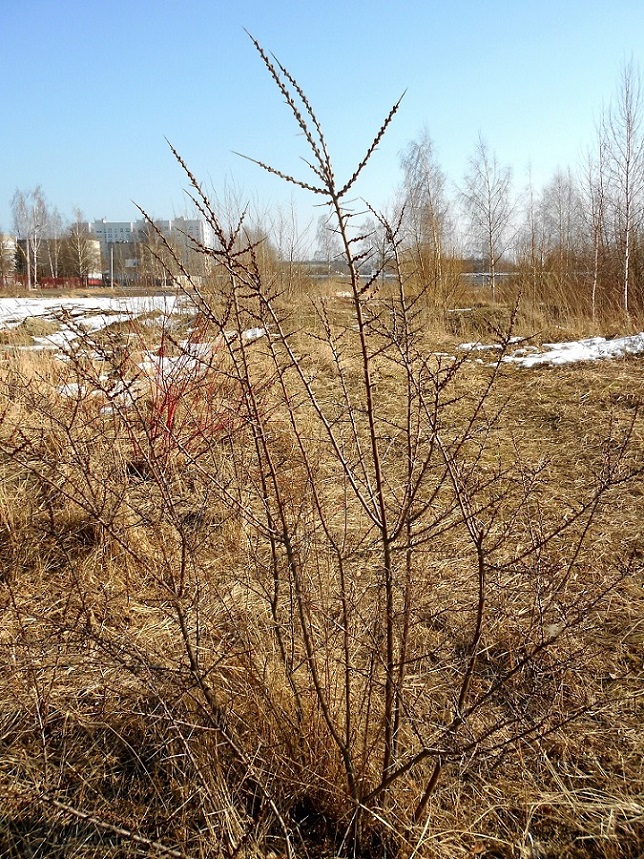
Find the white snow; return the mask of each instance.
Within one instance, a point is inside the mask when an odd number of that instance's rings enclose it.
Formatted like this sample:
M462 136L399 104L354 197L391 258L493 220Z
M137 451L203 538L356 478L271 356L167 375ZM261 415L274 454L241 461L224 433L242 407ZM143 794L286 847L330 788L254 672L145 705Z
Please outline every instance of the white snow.
M241 336L244 341L253 341L261 338L265 336L266 332L264 328L254 327L256 328L252 328L246 329L242 331Z
M137 365L145 374L153 379L157 379L162 382L167 382L176 378L183 373L193 372L199 369L202 365L200 361L196 358L184 353L177 356L162 356L149 352L145 352L143 361Z
M135 317L145 313L157 310L169 315L175 311L178 297L170 295L158 295L156 296L124 296L119 297L105 296L66 298L18 297L0 297L0 326L8 327L19 324L30 316L51 320L59 319L61 315L66 313L76 319L87 319L87 314L102 313L115 313L119 319L123 315Z
M464 351L493 351L495 350L500 351L502 348L501 344L496 343L492 344L485 344L478 342L471 342L460 344L458 348Z
M609 339L598 337L589 338L576 341L543 344L543 352L531 352L527 355L525 349L520 349L513 353L504 356L503 361L514 364L523 368L528 368L540 365L561 365L587 361L618 358L628 355L644 355L644 332L635 335Z
M136 318L144 314L155 312L162 314L167 322L172 315L185 310L185 302L179 297L171 295L147 296L103 296L68 298L22 297L0 297L0 328L15 328L30 316L58 323L59 329L51 334L33 337L33 346L23 348L60 350L64 354L69 351L70 344L82 334L95 332L115 322ZM541 348L528 344L524 338L514 337L508 342L519 347L503 355L502 361L521 368L527 368L546 365L563 365L577 362L616 358L628 355L644 355L644 332L634 335L614 338L594 337L575 341L543 344ZM221 342L199 343L187 340L180 344L184 351L178 358L160 357L151 353L144 356L142 371L163 375L194 369L199 360L208 359ZM227 342L240 338L248 343L267 335L265 328L256 327L240 331L225 331L224 337ZM459 349L469 352L500 351L502 347L497 343L472 342L460 344Z
M503 348L500 343L484 344L479 341L460 344L458 348L465 351L482 351L495 350L499 351ZM508 343L520 343L524 338L516 336L509 339Z
M624 357L628 355L644 355L644 332L634 335L609 339L602 337L595 337L574 341L555 343L544 343L541 349L534 345L522 345L515 350L504 355L500 360L521 368L528 368L545 365L556 366L581 362ZM462 343L458 349L470 352L493 351L501 351L501 344L484 344L480 342ZM522 338L511 338L510 343L523 343ZM484 363L481 358L476 358L476 363Z
M48 335L33 338L35 349L65 349L83 333L95 332L116 322L132 319L150 312L157 311L168 317L179 309L177 296L168 295L151 296L131 296L121 297L103 296L70 298L0 297L0 328L15 328L28 318L36 318L60 324L59 330Z

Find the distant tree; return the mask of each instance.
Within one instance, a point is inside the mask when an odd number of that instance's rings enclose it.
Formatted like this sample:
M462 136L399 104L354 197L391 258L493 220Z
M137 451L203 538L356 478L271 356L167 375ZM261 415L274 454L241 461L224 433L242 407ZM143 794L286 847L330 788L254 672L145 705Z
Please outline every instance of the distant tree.
M100 262L96 247L96 240L92 237L89 225L84 219L82 211L77 208L74 212L74 219L67 230L63 244L62 253L65 270L70 275L86 281L90 272L100 269Z
M415 272L424 288L428 286L436 300L441 300L445 291L445 275L446 239L452 228L449 204L446 193L446 178L436 159L433 142L426 128L416 140L409 142L402 155L401 164L404 174L403 197L404 208L405 244Z
M281 286L287 294L291 294L294 289L301 290L303 286L303 273L302 260L305 255L305 243L308 232L308 228L301 229L298 224L297 210L293 200L288 207L278 207L272 214L270 218L270 234L277 250L281 264L280 269Z
M12 199L11 205L14 229L20 241L19 245L24 261L27 279L27 289L38 283L38 271L40 248L46 231L49 216L47 204L41 185L34 189L27 192L16 190Z
M47 217L45 247L47 258L49 273L52 278L59 278L62 247L64 235L65 227L63 219L58 209L55 207L49 209Z
M550 286L558 303L563 302L577 313L583 311L583 294L579 290L580 279L583 275L582 256L584 241L583 201L579 186L571 171L558 170L542 191L540 206L540 219L543 226L543 235L545 262Z
M341 243L337 233L333 226L331 218L326 215L321 215L318 220L316 239L317 249L315 255L316 259L324 262L327 267L327 272L330 277L333 262L341 255L342 251Z
M41 186L37 186L30 194L32 227L32 237L31 246L32 252L34 285L38 284L39 274L40 252L47 229L49 220L49 214L48 205Z
M605 156L608 202L613 221L615 236L621 259L622 304L624 312L628 315L630 311L631 280L633 263L632 257L637 231L641 229L644 216L644 151L642 81L641 74L631 61L623 68L617 94L603 119L603 143Z
M15 262L16 246L13 237L6 235L0 227L0 285L6 286L10 278L15 273Z
M28 200L28 193L18 189L14 193L11 203L13 225L18 241L19 252L21 257L20 261L24 266L26 273L26 285L29 290L32 286L32 258L30 245L32 232L32 215Z
M527 186L523 196L522 218L517 234L515 245L516 257L519 269L522 275L524 288L529 287L533 303L540 302L545 271L546 246L542 216L543 212L530 174Z
M588 270L588 223L585 210L587 205L580 182L570 170L557 170L540 192L536 194L531 179L523 196L522 222L514 240L516 260L521 277L523 297L531 299L533 307L545 306L558 315L564 310L580 314L588 311L587 295L583 289Z
M511 225L515 207L511 195L511 168L501 166L480 136L475 151L469 163L469 169L465 177L462 197L470 226L470 236L476 248L482 255L488 266L491 287L492 301L496 296L497 265L511 245Z
M591 315L593 320L597 318L600 281L603 260L608 244L606 234L606 195L605 150L603 134L599 133L597 152L589 154L582 168L583 217L585 221L590 273Z

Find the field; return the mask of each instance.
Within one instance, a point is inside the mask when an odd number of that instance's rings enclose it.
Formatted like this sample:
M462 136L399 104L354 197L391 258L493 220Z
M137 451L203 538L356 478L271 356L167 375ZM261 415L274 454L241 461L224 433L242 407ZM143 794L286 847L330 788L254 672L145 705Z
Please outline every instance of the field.
M644 846L642 749L644 610L643 466L641 285L634 241L607 234L604 206L587 220L594 232L577 245L539 248L535 231L501 282L493 272L501 250L490 237L479 263L490 267L490 294L464 289L461 254L443 243L442 179L431 166L431 145L407 154L405 205L388 217L356 201L356 184L401 105L395 103L348 179L338 181L320 124L303 90L288 71L253 42L308 147L304 180L257 161L271 174L317 197L328 266L341 259L339 283L310 279L291 254L226 201L212 201L174 148L194 206L215 238L181 253L156 229L154 259L183 290L178 299L90 297L61 306L0 302L2 365L0 380L0 650L0 850L4 856L134 857L445 859L453 857L636 859Z
M1 856L207 856L638 857L644 843L642 750L644 622L643 559L644 384L636 337L602 360L522 365L519 357L555 354L518 321L504 331L448 333L421 297L388 291L346 298L335 285L310 285L297 302L263 290L255 263L246 261L225 284L165 307L151 301L127 315L105 306L49 316L43 306L5 326L0 387L1 527L0 852ZM610 348L593 340L589 357Z

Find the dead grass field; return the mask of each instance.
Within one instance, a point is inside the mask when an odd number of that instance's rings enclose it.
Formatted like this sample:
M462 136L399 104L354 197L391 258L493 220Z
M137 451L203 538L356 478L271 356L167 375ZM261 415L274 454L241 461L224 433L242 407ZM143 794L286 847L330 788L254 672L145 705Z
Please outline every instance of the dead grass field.
M316 311L304 307L280 320L287 334L220 349L184 381L140 390L135 406L118 406L114 384L133 381L138 355L113 349L124 330L100 335L108 365L77 358L66 364L30 354L4 363L0 386L0 656L0 855L10 857L371 855L441 857L639 857L644 843L643 771L644 547L644 436L642 359L529 370L434 357L437 352L455 355L461 338L421 326L410 365L395 355L401 341L385 338L374 313L370 370L388 535L385 550L369 492L375 479L367 454L369 431L352 305L328 294ZM423 386L407 388L406 366L412 365ZM60 385L76 382L76 396L60 396ZM148 326L141 349L154 339Z
M215 247L193 243L209 275L200 287L160 232L158 238L193 303L194 317L176 328L162 317L71 333L63 360L23 349L45 332L36 319L0 336L0 854L7 857L284 859L640 859L644 846L644 530L644 386L641 357L528 370L502 362L517 335L538 344L598 334L624 336L642 328L620 307L584 284L545 277L525 292L500 289L494 306L461 286L456 265L422 230L411 244L403 210L388 220L368 206L374 233L358 237L357 183L401 105L394 104L351 172L338 180L319 120L298 81L250 37L308 149L301 179L256 160L257 166L316 197L348 272L341 282L309 284L295 268L281 265L267 243L227 201L213 201L173 147L193 204L212 230ZM493 339L497 348L479 353L458 349L462 340ZM433 256L432 271L415 263L410 247ZM381 266L369 280L358 275L367 264Z

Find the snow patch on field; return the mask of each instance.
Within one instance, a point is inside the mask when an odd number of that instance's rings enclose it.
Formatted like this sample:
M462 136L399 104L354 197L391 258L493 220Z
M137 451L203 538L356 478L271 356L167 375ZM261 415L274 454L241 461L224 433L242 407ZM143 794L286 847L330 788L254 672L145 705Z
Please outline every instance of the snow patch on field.
M156 310L168 315L176 312L178 301L176 296L162 295L158 296L133 296L117 297L107 296L62 298L0 297L0 327L12 327L18 325L30 316L51 320L57 320L67 314L76 321L87 321L98 314L101 319L110 319L106 314L113 314L118 319L123 316L134 317Z
M527 368L542 365L562 365L581 362L607 359L622 358L628 355L635 356L644 354L644 332L634 335L608 339L601 337L596 337L575 341L556 343L547 343L543 345L544 352L532 352L528 354L520 354L521 349L515 353L504 356L503 361Z
M131 320L152 313L161 314L167 323L172 316L188 309L184 297L171 295L154 295L150 296L100 296L69 298L18 297L0 297L0 329L14 329L30 317L58 323L59 329L50 334L32 337L33 346L17 348L40 350L49 349L67 353L72 343L84 333L93 333L117 322ZM557 366L581 362L644 355L644 332L635 335L613 338L595 337L562 343L547 343L540 347L529 344L520 337L510 338L508 345L518 346L514 351L507 351L500 360L518 367ZM178 359L162 359L145 356L150 370L167 371L170 364L183 364L205 359L221 343L203 344L186 341L181 344L185 354ZM262 328L251 328L241 332L225 332L224 337L229 342L239 337L246 342L263 338L267 332ZM460 344L459 350L472 353L502 351L502 345L472 342ZM337 293L343 297L351 297L350 293ZM483 358L474 358L477 362L482 363Z
M64 350L83 333L93 333L118 322L131 320L152 312L157 312L169 317L180 309L179 299L175 296L162 295L158 296L133 296L119 297L103 296L67 298L0 297L0 329L14 329L31 317L60 324L59 330L46 335L33 337L33 350Z
M594 337L573 341L554 343L544 343L541 348L534 345L524 345L502 356L501 361L522 368L528 368L547 365L558 366L583 362L644 355L644 332L634 335L614 338ZM488 344L474 342L460 344L459 350L470 352L501 351L503 347L500 343ZM521 338L511 338L509 344L522 342ZM482 358L476 358L477 363L484 363Z

